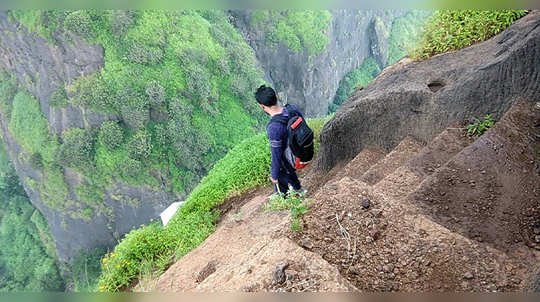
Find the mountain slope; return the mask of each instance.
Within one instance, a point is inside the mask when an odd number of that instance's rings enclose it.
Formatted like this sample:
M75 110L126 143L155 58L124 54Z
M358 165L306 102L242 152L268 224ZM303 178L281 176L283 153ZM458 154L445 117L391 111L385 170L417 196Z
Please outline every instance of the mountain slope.
M319 169L311 170L302 181L311 190L309 212L303 216L300 232L289 231L289 215L263 211L269 188L232 200L238 203L218 225L216 233L180 260L156 280L145 280L135 289L167 291L210 291L215 289L241 291L326 291L358 290L365 291L518 291L530 289L529 282L536 277L540 255L535 232L540 224L539 126L540 121L539 90L537 79L540 12L532 12L499 35L484 43L417 63L402 62L388 69L369 86L355 94L323 128ZM499 122L477 140L467 136L464 124L473 117L495 112ZM484 98L477 98L477 90L467 91L467 85L491 85ZM506 85L504 91L489 82L490 77ZM448 77L430 79L427 75ZM417 83L423 75L429 80ZM228 240L234 248L225 249ZM453 63L442 67L441 61ZM376 89L387 84L386 90ZM291 238L297 245L290 246Z

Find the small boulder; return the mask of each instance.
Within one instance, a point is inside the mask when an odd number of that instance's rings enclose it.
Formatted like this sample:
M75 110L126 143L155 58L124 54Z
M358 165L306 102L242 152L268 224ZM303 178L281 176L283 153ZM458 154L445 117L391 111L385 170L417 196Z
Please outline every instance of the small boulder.
M273 282L275 284L281 284L285 282L286 281L286 277L285 270L289 267L289 263L285 261L286 262L282 262L277 265L274 273Z
M362 201L362 208L365 209L369 209L371 205L371 201L368 199L366 199Z

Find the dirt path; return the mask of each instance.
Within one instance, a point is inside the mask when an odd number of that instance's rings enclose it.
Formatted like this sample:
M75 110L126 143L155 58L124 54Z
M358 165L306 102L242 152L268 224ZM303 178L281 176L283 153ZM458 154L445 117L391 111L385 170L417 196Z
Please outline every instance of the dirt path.
M139 284L138 290L147 291L282 291L347 291L355 288L341 277L337 269L331 266L319 256L303 249L283 235L289 227L288 213L264 211L263 207L271 193L271 188L259 188L254 192L235 198L239 206L225 214L214 233L201 245L174 264L159 279Z

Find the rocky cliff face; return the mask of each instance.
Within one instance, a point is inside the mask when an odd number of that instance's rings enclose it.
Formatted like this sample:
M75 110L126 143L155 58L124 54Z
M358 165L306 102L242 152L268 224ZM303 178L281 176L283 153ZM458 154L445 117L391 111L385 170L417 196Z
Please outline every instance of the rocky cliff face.
M58 133L73 127L88 128L100 125L103 121L119 119L118 117L93 112L68 104L66 108L54 109L49 104L50 95L61 85L70 84L75 78L94 73L103 67L104 48L99 45L90 45L76 36L70 35L71 41L67 41L60 35L53 35L56 47L37 35L29 33L25 27L9 18L7 12L0 11L0 67L15 75L21 87L32 93L40 103L41 110L48 121L52 133ZM8 128L8 119L1 113L0 118L1 134L11 158L31 201L47 219L52 235L55 240L59 259L66 262L71 260L81 248L91 248L101 246L114 246L123 234L159 215L164 208L178 198L164 191L155 191L142 187L119 183L106 193L103 201L105 206L110 209L108 213L96 215L89 220L74 218L44 204L39 191L29 185L28 179L41 181L44 176L42 172L30 164L19 143L13 137ZM69 169L64 169L64 176L70 189L69 199L77 199L73 189L81 183L81 175ZM138 200L136 204L129 201Z
M328 42L325 49L322 53L310 56L307 50L296 52L281 44L270 46L267 40L268 28L259 29L253 25L252 11L230 11L234 24L243 34L246 40L256 52L257 58L266 74L266 78L281 94L281 99L285 102L290 102L298 105L308 116L319 117L327 114L328 105L333 99L338 88L340 80L349 72L360 66L366 58L373 55L381 68L386 66L388 53L388 40L393 19L403 16L406 12L402 11L390 11L368 10L364 11L350 10L331 10L332 18L327 30Z
M356 91L325 126L321 135L321 145L319 167L327 171L340 162L350 160L366 146L376 146L389 150L393 148L408 134L424 142L429 141L436 135L451 124L490 114L498 120L519 97L532 102L540 100L540 12L534 11L508 28L504 33L484 42L472 46L454 53L446 53L421 62L412 62L406 59L384 70L378 78L363 90Z

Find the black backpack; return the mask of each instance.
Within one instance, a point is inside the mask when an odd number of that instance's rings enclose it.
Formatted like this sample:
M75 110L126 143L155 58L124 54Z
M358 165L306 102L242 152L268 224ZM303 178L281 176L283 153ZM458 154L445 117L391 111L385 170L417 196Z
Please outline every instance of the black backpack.
M290 165L296 169L302 169L312 160L314 153L314 145L313 141L314 137L314 133L309 127L304 119L288 104L285 107L289 113L288 117L281 115L272 117L271 122L278 122L287 126L288 136L287 147L284 153L284 158Z

